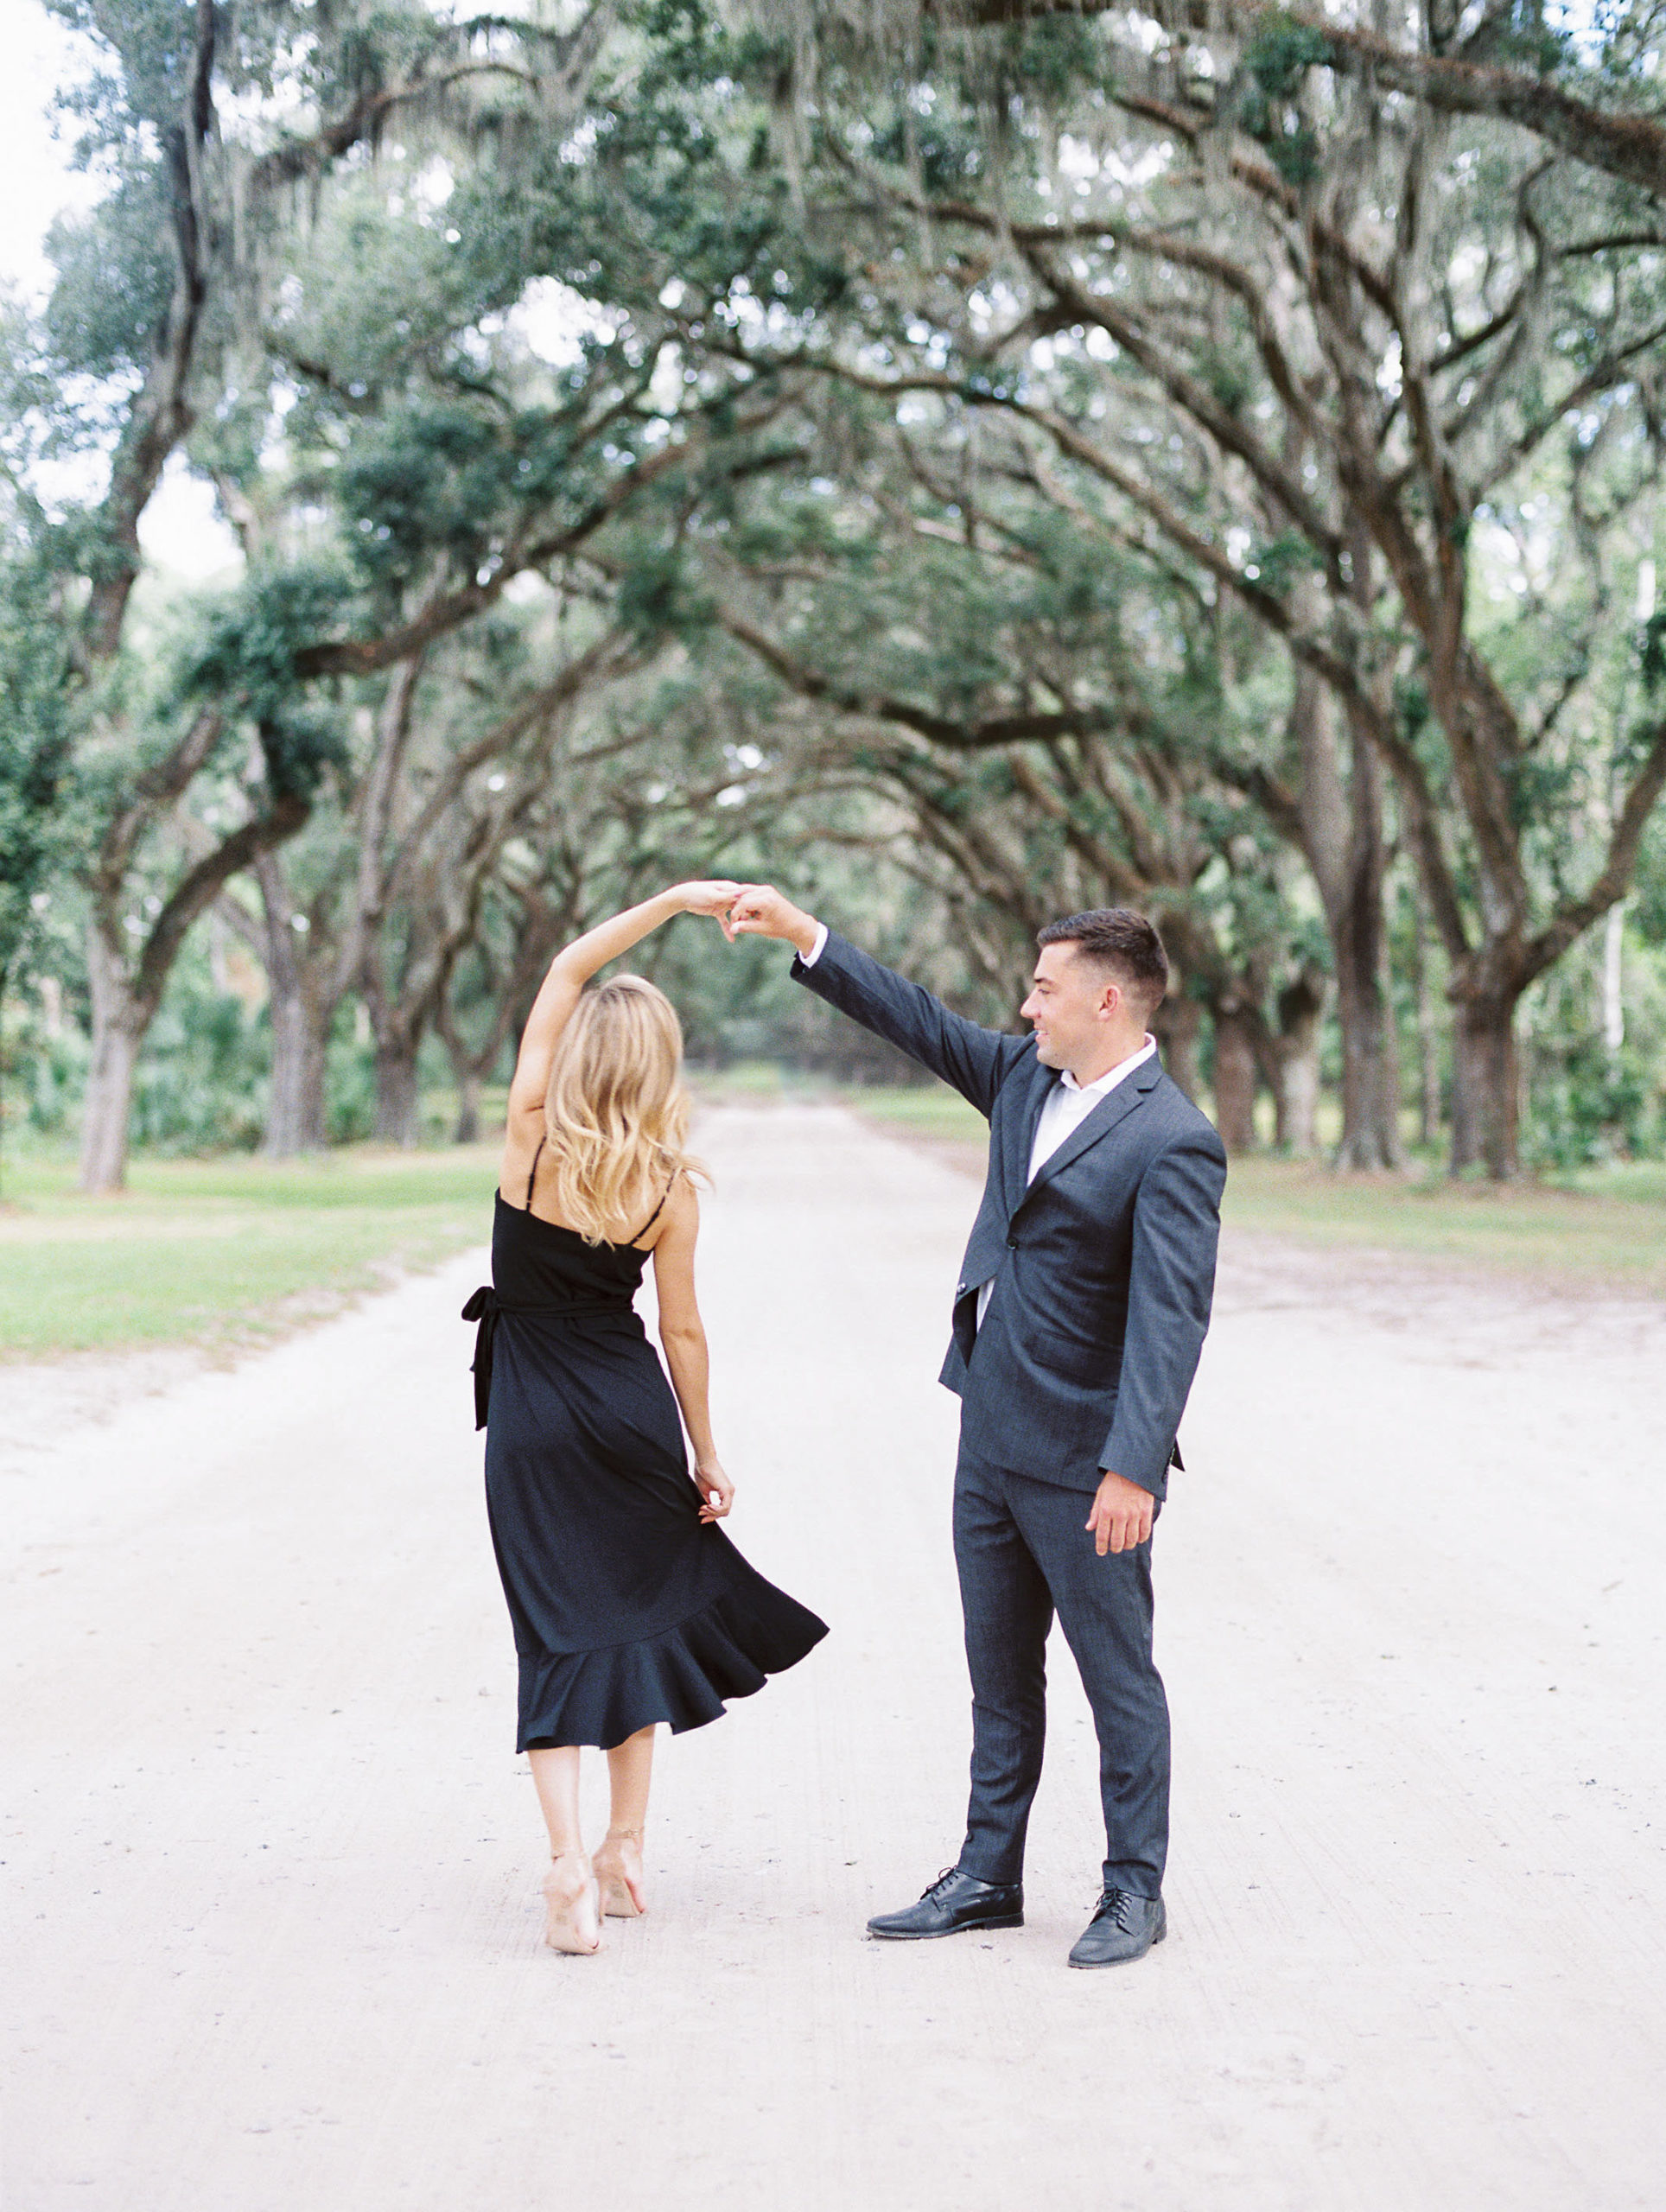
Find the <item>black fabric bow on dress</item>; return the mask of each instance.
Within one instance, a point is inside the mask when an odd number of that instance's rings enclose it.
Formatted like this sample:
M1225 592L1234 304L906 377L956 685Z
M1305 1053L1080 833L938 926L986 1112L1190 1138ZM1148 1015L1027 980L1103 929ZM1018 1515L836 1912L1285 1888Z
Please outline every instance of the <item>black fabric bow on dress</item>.
M477 1432L487 1425L495 1341L499 1323L504 1315L526 1315L545 1319L615 1319L632 1311L629 1298L521 1304L506 1302L493 1286L480 1286L470 1296L461 1310L461 1319L478 1324L472 1366Z
M461 1319L478 1323L472 1367L477 1432L486 1426L495 1335L502 1307L494 1287L482 1285L473 1292L461 1310Z

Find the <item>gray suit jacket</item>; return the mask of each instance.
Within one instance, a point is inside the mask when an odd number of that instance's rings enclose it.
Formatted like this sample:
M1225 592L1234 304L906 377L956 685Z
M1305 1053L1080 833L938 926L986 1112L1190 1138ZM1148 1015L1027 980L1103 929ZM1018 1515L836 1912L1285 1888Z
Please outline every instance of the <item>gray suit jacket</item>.
M1211 1124L1152 1060L1119 1084L1027 1183L1033 1134L1046 1094L1059 1077L1038 1061L1033 1039L981 1028L832 932L813 968L795 959L792 975L819 996L893 1043L958 1090L991 1122L989 1173L956 1290L952 1338L939 1379L963 1399L963 1434L972 1449L995 1464L1058 1484L1091 1491L1109 1468L1162 1498L1181 1417L1209 1321L1226 1160ZM982 1328L976 1326L977 1292L986 1281L995 1285Z

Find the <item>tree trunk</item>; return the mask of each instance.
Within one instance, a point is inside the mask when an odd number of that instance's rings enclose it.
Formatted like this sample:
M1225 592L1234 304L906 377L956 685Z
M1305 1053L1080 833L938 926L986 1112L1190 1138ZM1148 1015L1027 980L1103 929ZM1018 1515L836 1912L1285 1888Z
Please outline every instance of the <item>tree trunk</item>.
M1318 1152L1317 1111L1320 1089L1318 1022L1314 1023L1311 1039L1302 1050L1281 1056L1279 1084L1275 1095L1276 1125L1275 1140L1280 1151L1295 1159L1313 1159Z
M88 930L88 963L92 1028L91 1052L83 1105L80 1153L80 1189L92 1195L124 1190L132 1091L139 1049L149 1019L123 977L119 961L96 925Z
M1351 837L1343 900L1331 919L1343 1061L1343 1131L1336 1165L1350 1170L1397 1168L1403 1160L1399 1134L1399 1064L1388 978L1388 944L1384 904L1385 864L1379 772L1369 745L1356 734L1350 779Z
M139 1040L130 1027L118 1020L95 1027L83 1103L80 1158L80 1189L93 1195L124 1190L130 1116Z
M1383 896L1385 861L1380 772L1368 733L1355 721L1348 721L1345 774L1343 738L1344 718L1319 681L1304 671L1299 674L1290 722L1300 760L1300 793L1287 805L1288 833L1300 845L1319 892L1337 982L1337 1016L1341 1036L1343 1130L1335 1164L1345 1168L1373 1169L1399 1165L1397 1057L1387 989L1387 937Z
M1625 901L1619 901L1609 909L1605 924L1603 972L1603 1033L1611 1077L1618 1074L1625 1037L1624 973Z
M323 1149L326 1143L326 1042L311 996L293 970L282 988L277 973L270 974L270 1012L272 1037L272 1065L264 1149L270 1157L288 1158Z
M1178 992L1166 999L1152 1018L1152 1027L1159 1045L1165 1071L1189 1100L1197 1101L1201 1087L1199 1051L1203 1008L1196 1000Z
M1335 1164L1345 1169L1371 1170L1396 1167L1402 1163L1396 1123L1398 1101L1397 1057L1390 1052L1388 1033L1392 1015L1378 976L1360 976L1350 952L1339 942L1338 1014L1342 1048L1343 1134Z
M317 974L311 947L298 946L295 914L277 854L262 854L254 870L262 896L264 921L263 957L268 979L272 1062L264 1149L270 1157L287 1158L324 1148L326 1139L325 1064L328 1014L321 1004Z
M480 1135L482 1077L471 1067L457 1071L458 1109L454 1140L458 1145L477 1142Z
M500 1033L496 1025L481 1053L471 1051L455 1020L448 988L440 995L435 1011L435 1025L449 1059L457 1099L457 1113L453 1140L458 1145L477 1142L480 1133L481 1096L486 1071L496 1058L500 1045Z
M1256 1055L1257 1017L1254 1007L1224 995L1214 1010L1216 1122L1227 1154L1236 1155L1253 1151L1256 1142L1254 1109L1259 1076Z
M1278 996L1279 1031L1271 1044L1274 1062L1276 1145L1281 1151L1295 1158L1312 1158L1318 1152L1317 1111L1319 1095L1319 1046L1326 991L1322 976L1305 969Z
M1438 1144L1441 1118L1441 1091L1438 1027L1434 995L1429 977L1430 944L1425 897L1421 882L1415 889L1413 979L1418 1050L1420 1145L1427 1149Z
M420 1118L416 1048L414 1043L400 1039L377 1046L374 1066L377 1101L374 1135L378 1141L408 1148L415 1147L420 1138Z
M1518 1173L1518 1071L1515 1028L1516 996L1505 992L1453 989L1456 1014L1453 1037L1451 1173L1455 1175L1482 1166L1492 1179L1506 1180Z

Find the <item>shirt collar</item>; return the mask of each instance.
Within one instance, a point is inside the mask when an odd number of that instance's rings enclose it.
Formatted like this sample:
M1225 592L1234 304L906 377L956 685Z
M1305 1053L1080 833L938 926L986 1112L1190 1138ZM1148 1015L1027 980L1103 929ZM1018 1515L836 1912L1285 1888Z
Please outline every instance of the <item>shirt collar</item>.
M1098 1100L1104 1096L1129 1075L1154 1057L1157 1049L1155 1038L1148 1032L1141 1050L1109 1070L1103 1076L1085 1084L1079 1084L1070 1070L1062 1071L1060 1079L1062 1089Z

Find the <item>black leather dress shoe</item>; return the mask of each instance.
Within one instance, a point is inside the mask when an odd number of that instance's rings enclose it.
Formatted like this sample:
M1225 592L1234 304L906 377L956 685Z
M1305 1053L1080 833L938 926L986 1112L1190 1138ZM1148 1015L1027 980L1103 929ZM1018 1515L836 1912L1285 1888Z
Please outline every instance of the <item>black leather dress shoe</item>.
M1161 1898L1148 1899L1114 1886L1104 1890L1091 1922L1069 1953L1070 1967L1088 1968L1107 1967L1137 1961L1167 1936L1166 1911Z
M869 1935L887 1940L922 1940L945 1936L966 1929L1016 1927L1023 1925L1023 1896L1021 1884L993 1885L966 1874L957 1869L946 1870L923 1894L917 1904L900 1911L874 1916L867 1923Z

